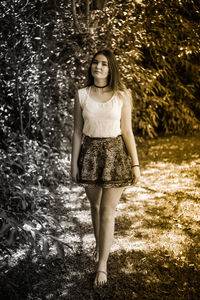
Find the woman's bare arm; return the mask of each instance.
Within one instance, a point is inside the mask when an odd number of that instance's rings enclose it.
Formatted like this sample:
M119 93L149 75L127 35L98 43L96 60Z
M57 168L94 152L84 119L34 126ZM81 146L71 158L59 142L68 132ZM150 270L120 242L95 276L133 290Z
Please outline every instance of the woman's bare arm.
M74 107L74 129L72 139L72 158L71 162L72 174L72 179L76 181L77 181L78 175L78 159L80 151L82 139L83 132L83 124L82 109L81 109L79 100L78 93L76 93Z
M126 92L123 101L122 113L121 118L121 125L122 135L127 149L130 156L131 156L132 162L132 166L139 165L139 163L136 146L135 140L132 128L131 116L132 108L132 101L131 94L128 92ZM135 177L139 178L140 174L139 167L135 167L134 166L133 171Z

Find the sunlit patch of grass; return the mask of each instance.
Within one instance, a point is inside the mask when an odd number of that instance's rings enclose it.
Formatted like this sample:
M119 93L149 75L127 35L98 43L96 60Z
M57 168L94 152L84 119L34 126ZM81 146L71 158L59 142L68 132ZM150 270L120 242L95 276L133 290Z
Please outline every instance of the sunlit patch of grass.
M153 205L148 203L147 199L140 202L140 209L138 210L134 209L134 218L129 216L129 212L132 206L130 205L127 212L127 218L121 216L120 219L123 224L124 234L119 225L119 230L117 233L118 237L115 242L122 248L130 250L132 244L132 249L136 250L140 250L148 253L149 251L162 249L167 251L169 255L183 260L187 260L186 253L184 254L187 245L191 246L194 242L193 239L195 235L198 234L199 224L199 217L200 209L199 204L192 201L184 200L185 194L176 192L159 199L157 196ZM130 220L134 223L130 227ZM140 214L142 210L144 214ZM194 214L195 214L197 219L195 219ZM196 198L190 196L192 199ZM129 224L126 224L127 220ZM199 253L195 253L196 256ZM191 237L193 233L193 238Z

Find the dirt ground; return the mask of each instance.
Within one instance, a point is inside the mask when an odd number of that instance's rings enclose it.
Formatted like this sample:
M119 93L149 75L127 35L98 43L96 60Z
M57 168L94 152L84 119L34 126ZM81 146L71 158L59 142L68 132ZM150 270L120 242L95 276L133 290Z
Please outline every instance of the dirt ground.
M108 263L108 285L99 289L93 289L93 281L95 274L95 265L92 259L94 240L90 216L89 204L84 193L84 189L75 185L71 186L61 185L56 192L58 201L52 212L59 221L62 228L58 238L71 245L73 249L65 247L65 259L58 259L53 248L46 260L33 258L22 260L15 266L8 271L4 289L7 294L7 299L32 300L54 299L58 300L65 299L79 300L100 299L149 299L200 299L200 232L199 228L200 222L200 139L196 137L179 137L174 136L167 138L162 138L137 144L141 168L141 178L138 184L125 190L118 206L116 214L115 237Z

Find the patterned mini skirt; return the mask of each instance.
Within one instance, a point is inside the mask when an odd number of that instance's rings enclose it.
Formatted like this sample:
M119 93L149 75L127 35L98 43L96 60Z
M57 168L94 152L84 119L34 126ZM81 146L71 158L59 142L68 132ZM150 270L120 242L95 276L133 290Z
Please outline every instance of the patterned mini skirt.
M133 178L131 166L132 162L131 158L127 151L126 146L123 139L121 135L116 137L100 138L93 138L86 136L84 137L80 152L79 159L79 179L78 183L83 186L101 186L105 188L123 187L133 185L134 178Z

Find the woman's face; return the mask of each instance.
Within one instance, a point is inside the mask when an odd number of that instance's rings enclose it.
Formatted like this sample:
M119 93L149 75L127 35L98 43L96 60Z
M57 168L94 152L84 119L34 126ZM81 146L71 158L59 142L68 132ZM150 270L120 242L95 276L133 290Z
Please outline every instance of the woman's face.
M96 79L105 79L107 78L109 74L109 70L108 61L106 57L102 54L98 54L94 59L91 66L91 73L95 80Z

